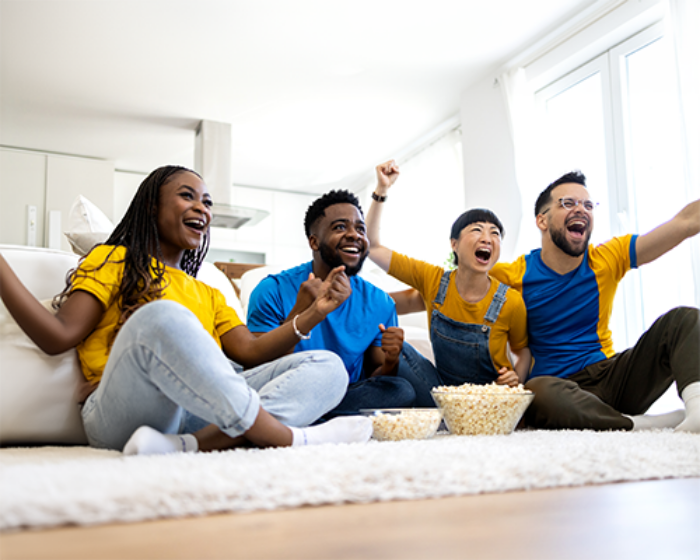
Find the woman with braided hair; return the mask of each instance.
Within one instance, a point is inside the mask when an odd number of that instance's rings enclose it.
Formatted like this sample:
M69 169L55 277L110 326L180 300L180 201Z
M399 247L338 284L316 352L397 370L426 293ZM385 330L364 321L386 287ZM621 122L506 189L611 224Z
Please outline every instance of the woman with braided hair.
M324 424L307 427L339 403L345 392L347 378L342 361L331 352L317 351L284 355L308 332L346 299L350 292L339 267L328 277L312 306L275 330L257 338L250 333L220 292L194 278L208 250L212 200L200 175L183 167L166 166L153 171L141 184L127 212L105 244L95 246L68 277L66 289L55 299L55 314L46 310L29 292L0 255L0 296L19 326L47 354L57 354L75 347L86 379L85 390L81 392L82 416L88 440L93 447L124 450L127 454L221 449L238 445L279 446L335 442L366 441L371 434L371 421L361 417L339 418ZM237 373L229 359L249 369Z

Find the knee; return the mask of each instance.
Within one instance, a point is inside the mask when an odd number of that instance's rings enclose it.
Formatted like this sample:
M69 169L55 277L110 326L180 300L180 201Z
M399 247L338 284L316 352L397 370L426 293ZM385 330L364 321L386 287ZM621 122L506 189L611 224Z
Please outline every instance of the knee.
M130 324L132 328L137 325L145 329L151 329L160 325L181 320L185 317L194 317L191 311L181 304L174 301L166 300L157 300L148 303L139 308L129 319L124 325Z
M347 390L349 378L343 361L338 355L330 351L324 350L309 351L307 359L312 361L315 365L314 371L317 372L317 382L324 384L329 391L339 394L342 397Z
M662 318L672 325L675 325L683 331L697 330L700 323L700 309L694 307L684 306L679 306L668 311Z
M561 397L563 392L565 392L568 384L572 383L557 377L540 376L529 380L525 385L525 389L533 392L534 398L529 409L536 409L543 412L555 413L560 406L564 406L565 404Z
M158 300L147 303L140 308L122 325L122 331L131 333L139 339L156 339L163 340L168 339L170 335L176 336L172 327L176 326L180 329L188 328L188 324L193 328L202 328L200 322L191 311L181 304L167 300Z
M388 377L385 379L391 379L394 394L397 402L400 404L395 405L400 408L413 406L416 399L416 392L414 387L408 380L398 377Z

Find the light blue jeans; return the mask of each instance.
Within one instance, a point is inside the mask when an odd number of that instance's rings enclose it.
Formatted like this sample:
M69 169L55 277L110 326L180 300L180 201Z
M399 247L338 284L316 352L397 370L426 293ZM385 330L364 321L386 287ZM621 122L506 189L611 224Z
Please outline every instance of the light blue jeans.
M261 406L285 425L303 427L315 421L338 404L346 393L348 378L342 360L332 352L320 351L295 353L239 374L211 336L192 312L176 302L160 300L144 305L123 325L114 343L100 384L85 402L81 413L90 446L121 450L132 433L140 426L147 425L163 433L188 433L210 423L218 426L223 432L232 437L240 436L252 426Z

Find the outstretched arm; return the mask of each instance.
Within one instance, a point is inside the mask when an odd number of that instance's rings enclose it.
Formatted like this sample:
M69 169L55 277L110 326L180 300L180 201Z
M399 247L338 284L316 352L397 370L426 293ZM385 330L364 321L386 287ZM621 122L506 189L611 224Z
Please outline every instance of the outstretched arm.
M73 348L94 329L104 312L101 302L91 294L78 290L74 291L62 305L55 315L43 306L22 283L2 256L0 254L0 295L4 304L17 323L32 341L47 354L58 354Z
M380 235L382 210L385 202L379 202L373 199L366 217L366 222L368 238L370 242L370 259L387 273L391 262L392 251L381 244ZM378 181L377 186L374 191L377 196L382 197L387 196L388 190L398 177L399 171L397 164L393 160L376 166L376 173Z
M636 246L637 264L640 265L652 262L688 238L697 235L700 231L700 199L685 206L675 217L644 235L637 238Z

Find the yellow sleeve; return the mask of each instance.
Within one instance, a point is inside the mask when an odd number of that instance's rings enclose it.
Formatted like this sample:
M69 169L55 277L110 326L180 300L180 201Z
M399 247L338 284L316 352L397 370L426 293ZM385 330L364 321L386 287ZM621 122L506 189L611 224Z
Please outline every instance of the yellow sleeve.
M507 291L507 300L511 301L512 308L509 333L508 338L509 343L512 350L518 350L528 346L527 319L527 313L525 305L521 295L518 291L512 289Z
M113 246L101 245L94 248L85 258L73 275L71 286L71 292L78 290L85 291L95 296L107 309L118 292L122 279L124 266L123 266L126 249L120 246Z
M212 289L214 296L215 322L214 327L219 338L232 329L244 324L233 308L229 307L222 293L216 289Z
M393 251L390 266L388 273L392 276L418 290L425 301L431 302L435 297L439 288L440 280L444 272L444 268L412 258Z
M596 247L591 251L590 256L591 268L596 272L601 269L606 269L610 271L615 281L619 282L630 269L631 265L630 246L633 234L620 237L615 237L603 244ZM601 261L605 263L603 266L600 265Z
M522 280L526 267L525 257L521 256L515 261L511 263L496 263L489 272L489 275L495 278L500 282L505 284L515 289L520 292L522 292Z

